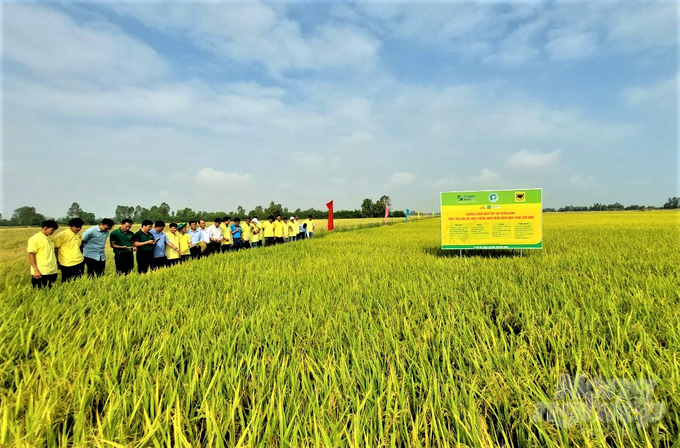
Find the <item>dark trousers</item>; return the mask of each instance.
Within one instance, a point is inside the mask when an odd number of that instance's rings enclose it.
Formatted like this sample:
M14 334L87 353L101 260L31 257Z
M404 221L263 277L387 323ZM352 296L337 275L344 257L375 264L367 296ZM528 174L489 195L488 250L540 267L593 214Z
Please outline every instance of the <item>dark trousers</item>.
M137 256L136 254L138 273L145 273L149 270L151 263L153 259L153 251L149 250L137 250Z
M87 268L87 273L90 277L94 276L98 277L104 274L105 266L105 260L96 260L91 258L85 257L84 261Z
M275 240L275 244L283 244L284 242L284 238L282 237L276 237Z
M232 246L230 244L220 245L220 249L222 253L229 252L232 250Z
M31 277L31 283L33 288L37 288L50 287L57 279L58 274L53 274L47 275L43 275L38 279Z
M240 238L234 238L233 241L232 251L237 251L242 248L242 239Z
M262 246L261 245L261 241L258 241L250 243L250 247L255 248Z
M134 257L132 251L125 251L127 252L116 253L114 256L115 264L117 273L127 275L131 273L134 266Z
M179 258L175 258L177 259L166 259L165 264L165 266L172 266L177 264L180 263L181 259Z
M165 257L154 257L152 260L151 265L151 269L158 269L163 267L167 265L167 258Z
M275 237L265 237L265 246L272 246L276 244L276 242Z
M184 263L189 261L194 258L193 255L182 255L180 259L180 263Z
M66 282L80 277L84 274L85 266L85 261L73 266L59 266L62 273L62 282Z
M219 253L220 251L220 243L216 243L212 242L208 244L206 250L206 255L210 255L214 253Z
M201 257L201 250L200 246L195 246L191 248L190 249L191 258L194 259Z
M242 245L241 247L245 249L247 249L251 247L250 241L243 241Z

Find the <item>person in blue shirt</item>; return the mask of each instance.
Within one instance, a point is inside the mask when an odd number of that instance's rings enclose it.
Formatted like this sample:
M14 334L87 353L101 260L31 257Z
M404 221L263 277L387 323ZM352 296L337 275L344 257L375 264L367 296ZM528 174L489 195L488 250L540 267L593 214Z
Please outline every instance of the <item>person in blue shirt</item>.
M114 224L113 220L105 218L99 224L88 229L82 234L83 253L85 264L87 268L87 275L91 277L96 276L101 276L104 272L106 260L105 253L105 247L107 238Z
M233 243L232 250L237 251L242 247L242 229L240 225L240 218L235 218L233 223L230 226L230 231L232 235Z
M167 240L166 236L163 231L165 227L165 222L161 220L157 220L154 225L155 228L150 231L156 241L153 252L153 259L151 265L151 270L163 267L167 264L167 258L165 252L166 245L180 254L179 248L178 248Z

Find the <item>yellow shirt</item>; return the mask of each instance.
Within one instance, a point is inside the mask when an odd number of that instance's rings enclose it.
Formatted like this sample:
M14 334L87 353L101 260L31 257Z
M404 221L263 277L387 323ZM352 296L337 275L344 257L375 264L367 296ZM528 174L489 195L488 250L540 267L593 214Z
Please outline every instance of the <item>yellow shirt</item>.
M254 224L251 221L250 228L250 242L252 243L259 242L261 239L261 230L259 226ZM255 233L256 228L258 233Z
M74 234L70 229L66 229L55 236L52 241L53 241L54 247L58 249L58 261L60 265L68 267L77 265L84 261L84 256L80 249L82 242L82 238L80 234Z
M286 240L289 237L290 233L290 223L287 221L282 221L283 226L283 236Z
M28 248L27 253L35 253L36 262L38 269L42 275L49 275L58 273L57 259L55 253L53 241L47 236L40 231L31 237L28 241ZM31 265L31 275L35 274L33 267Z
M191 236L190 235L186 233L182 234L178 232L177 233L179 236L179 245L180 251L182 256L186 255L190 255Z
M223 236L222 245L229 245L233 244L233 239L231 233L231 231L223 222L220 226ZM231 224L230 222L229 227Z
M165 232L167 242L173 244L178 249L180 245L180 236L179 232L171 233L173 232ZM180 258L180 254L178 254L176 250L173 249L166 244L165 249L165 253L168 260L171 260Z
M245 222L241 224L242 233L241 231L242 240L245 241L250 241L251 239L251 235L250 224L246 224Z
M306 223L307 225L307 232L313 232L314 230L314 221L309 219L306 219L303 224Z
M299 233L299 227L296 222L297 221L289 221L289 236L294 237Z
M283 221L274 221L274 236L280 238L284 236L284 225Z
M264 236L265 238L270 237L274 237L275 235L275 230L274 232L275 227L275 223L267 221L262 224L262 228L264 231Z

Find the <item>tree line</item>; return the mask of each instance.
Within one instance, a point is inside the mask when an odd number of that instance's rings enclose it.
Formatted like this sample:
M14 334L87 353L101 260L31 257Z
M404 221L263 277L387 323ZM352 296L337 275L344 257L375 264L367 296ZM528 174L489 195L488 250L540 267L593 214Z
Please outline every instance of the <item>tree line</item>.
M228 212L223 210L215 211L197 210L187 207L173 211L168 203L164 202L150 207L118 205L115 210L112 218L117 224L124 219L131 219L135 222L140 222L146 218L152 221L179 222L187 222L198 217L202 217L209 220L218 217L230 216L232 219L238 217L242 219L247 216L263 218L272 215L290 216L294 215L306 217L310 215L315 219L324 219L328 217L328 211L313 208L292 210L282 204L271 201L267 208L260 205L248 211L240 205L234 210ZM360 209L350 210L334 210L334 218L341 219L375 217L383 217L385 212L385 206L391 206L390 196L383 195L379 200L373 201L368 198L363 201ZM11 218L7 220L0 215L0 226L38 226L47 219L53 219L37 212L35 207L25 206L14 210ZM102 217L95 217L94 213L84 211L78 203L74 202L63 217L55 219L59 224L66 224L71 218L80 217L86 225L98 224ZM404 211L390 210L389 217L405 217Z
M647 210L670 209L676 209L680 208L680 197L669 197L665 204L661 207L640 205L631 205L625 206L618 202L611 204L607 204L595 203L590 206L578 206L570 205L562 207L558 209L552 208L544 208L543 212L572 212L595 211L611 211L634 210Z

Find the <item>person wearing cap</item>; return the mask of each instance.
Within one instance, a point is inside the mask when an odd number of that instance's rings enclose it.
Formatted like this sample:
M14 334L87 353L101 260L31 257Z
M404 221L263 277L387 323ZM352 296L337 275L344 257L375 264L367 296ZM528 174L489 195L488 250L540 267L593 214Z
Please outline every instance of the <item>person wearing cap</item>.
M34 288L50 287L56 281L58 273L57 256L56 258L54 243L50 237L59 226L54 220L47 220L42 223L42 229L31 237L28 241L28 245L27 249L32 278L31 283Z
M240 218L236 217L234 223L230 225L229 229L232 240L232 250L237 251L241 248L242 240L242 227L240 224Z
M166 261L166 266L171 266L176 264L180 262L181 254L180 247L180 236L177 232L178 224L173 222L169 226L169 232L165 233L166 241L165 251Z
M263 223L262 227L264 239L264 246L268 247L275 245L276 241L275 239L274 224L274 216L270 215L268 218L267 222Z
M247 215L244 220L245 222L241 225L242 229L242 248L246 249L250 248L251 234L251 230L250 226L251 222L251 218Z
M122 220L119 228L111 232L109 240L114 253L114 260L116 268L116 272L119 274L129 275L132 271L134 267L134 257L133 253L136 249L133 245L133 233L130 229L133 223L132 219L126 218Z
M194 247L191 240L191 236L186 232L186 223L180 223L177 228L179 236L180 261L182 264L192 258L192 254L191 252ZM196 223L194 220L194 227Z
M298 226L295 224L294 217L290 217L288 221L288 237L291 242L296 240L297 239L297 235L299 231Z
M261 246L261 227L260 229L258 218L254 217L250 224L250 234L251 232L250 241L250 247L256 248Z
M306 219L305 222L307 224L306 229L306 237L311 239L313 237L314 227L315 229L315 224L312 218L312 215L308 215L307 221Z
M79 234L84 223L81 218L74 218L69 221L67 229L59 233L53 238L54 246L56 250L59 268L62 273L62 282L66 282L82 276L85 268L84 257L81 250L82 238Z

